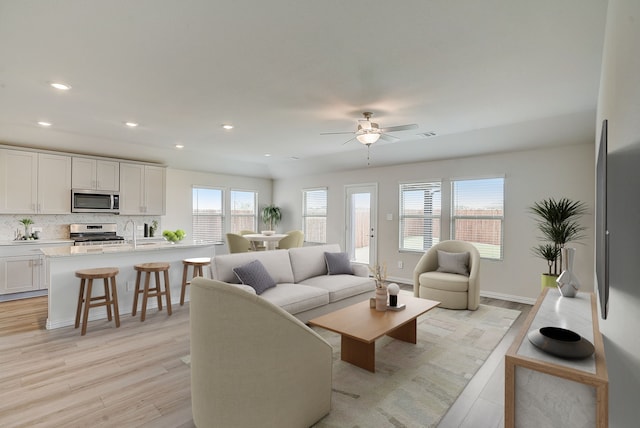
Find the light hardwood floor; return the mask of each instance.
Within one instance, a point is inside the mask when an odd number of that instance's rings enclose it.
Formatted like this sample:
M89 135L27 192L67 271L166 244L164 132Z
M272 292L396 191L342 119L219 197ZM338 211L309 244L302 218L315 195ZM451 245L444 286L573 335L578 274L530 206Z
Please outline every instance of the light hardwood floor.
M47 313L47 297L27 299L0 303L0 427L193 427L190 399L190 370L179 358L189 354L189 314L188 303L183 306L173 305L173 316L168 317L166 311L149 310L145 323L137 317L132 317L126 308L121 308L121 327L116 329L113 322L102 320L90 322L85 337L80 336L80 330L70 327L48 331L44 329ZM503 356L532 306L482 298L482 303L522 310L522 314L440 423L439 427L500 427L503 423Z

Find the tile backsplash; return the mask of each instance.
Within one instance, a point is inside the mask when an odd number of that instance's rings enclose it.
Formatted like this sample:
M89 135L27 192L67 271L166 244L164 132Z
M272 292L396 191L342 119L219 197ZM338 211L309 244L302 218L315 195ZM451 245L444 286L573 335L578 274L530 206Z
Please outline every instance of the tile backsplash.
M111 214L89 213L73 213L75 214L53 215L0 215L0 241L14 240L17 233L22 234L24 231L24 226L20 223L20 219L29 218L33 221L32 227L41 227L40 239L69 239L69 224L74 223L117 223L118 235L125 237L127 239L131 238L131 225L125 232L125 225L129 220L133 220L137 226L142 226L146 223L150 225L154 219L158 222L158 231L156 231L156 236L161 236L162 229L160 216L124 216ZM144 235L142 230L137 232L137 236L141 237Z

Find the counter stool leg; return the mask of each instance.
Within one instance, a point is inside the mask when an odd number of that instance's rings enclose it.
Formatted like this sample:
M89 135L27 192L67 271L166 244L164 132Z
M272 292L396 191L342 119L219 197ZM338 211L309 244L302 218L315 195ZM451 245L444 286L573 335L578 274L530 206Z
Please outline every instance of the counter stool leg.
M137 311L138 301L138 296L141 291L140 289L141 271L137 271L136 280L136 282L134 294L134 299L132 312L132 316L135 316Z
M109 285L109 279L105 277L104 279L103 277L104 287L104 296L107 315L109 321L112 321L112 312L111 307L112 301L110 296Z
M83 318L81 334L83 337L86 333L88 321L88 316L91 299L92 293L92 285L93 279L89 277L87 286L85 302L83 314Z
M81 315L83 302L84 302L85 280L83 277L81 280L78 300L77 307L75 322L75 327L73 328L78 328L79 326Z
M120 322L118 302L117 291L117 287L116 280L115 276L111 278L111 298L112 300L115 319L115 323L117 328L120 326Z
M154 287L156 297L157 299L158 310L161 311L163 306L162 305L162 296L161 289L160 274L159 272L155 272L155 289Z
M188 265L184 265L183 270L182 284L180 302L180 306L184 305L185 294L187 283L188 269Z
M164 270L164 279L166 298L168 316L172 314L171 303L170 291L169 278L168 270Z
M146 272L145 275L145 279L143 295L142 303L141 316L141 322L145 320L147 304L149 289L150 277L150 273Z

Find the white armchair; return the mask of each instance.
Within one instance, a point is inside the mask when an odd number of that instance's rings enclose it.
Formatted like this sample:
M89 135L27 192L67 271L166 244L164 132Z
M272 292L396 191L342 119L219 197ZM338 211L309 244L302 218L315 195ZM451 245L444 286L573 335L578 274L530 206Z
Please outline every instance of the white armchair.
M474 245L463 241L450 240L441 242L431 247L421 258L415 268L413 273L414 287L414 296L442 302L439 307L451 309L463 309L476 310L479 305L479 277L480 255ZM450 253L469 253L468 264L469 276L459 274L439 271L438 250Z
M222 282L199 277L192 281L190 307L192 412L195 425L199 427L309 427L330 412L332 377L332 348L326 341L294 317L259 296Z

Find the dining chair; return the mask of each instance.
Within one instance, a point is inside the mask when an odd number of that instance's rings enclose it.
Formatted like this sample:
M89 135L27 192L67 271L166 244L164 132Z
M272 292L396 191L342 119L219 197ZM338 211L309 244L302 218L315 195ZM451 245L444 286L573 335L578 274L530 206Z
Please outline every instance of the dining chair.
M304 233L299 230L293 230L293 231L286 232L287 236L281 239L278 243L277 249L285 249L301 247L303 246L304 238Z
M247 252L252 249L251 241L244 237L240 235L232 233L227 233L226 236L229 252L230 253L238 253Z

